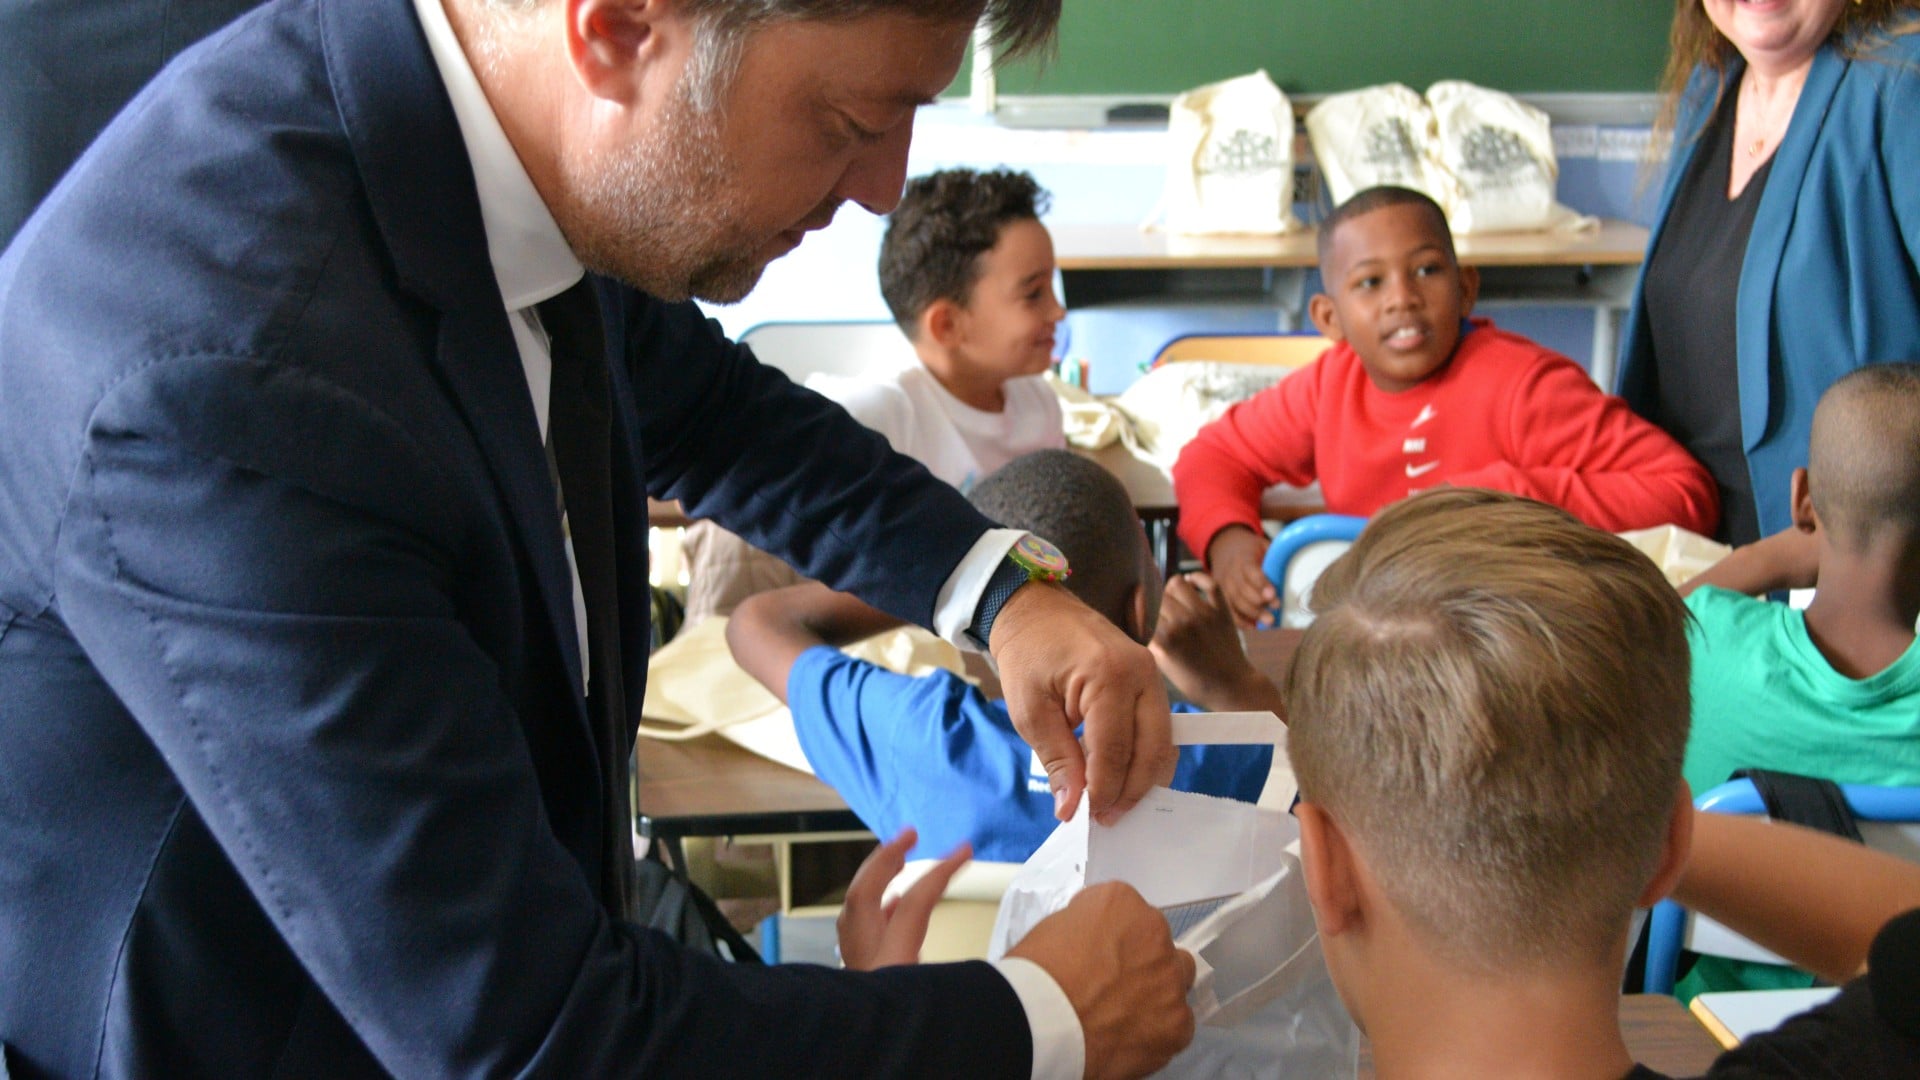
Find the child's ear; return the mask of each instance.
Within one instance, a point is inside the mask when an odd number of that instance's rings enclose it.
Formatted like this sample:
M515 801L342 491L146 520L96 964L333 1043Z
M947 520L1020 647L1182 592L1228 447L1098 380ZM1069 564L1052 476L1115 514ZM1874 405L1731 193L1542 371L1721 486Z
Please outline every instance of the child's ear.
M957 341L961 311L958 305L948 298L938 298L930 303L922 312L919 322L923 338L943 347L950 347Z
M1337 309L1329 297L1323 293L1317 293L1309 299L1308 314L1313 324L1321 335L1333 341L1343 341L1345 336L1338 319Z
M1129 622L1122 628L1132 639L1141 644L1147 644L1152 640L1156 611L1151 610L1151 586L1145 581L1135 583L1130 592L1126 610Z
M1461 313L1463 317L1471 314L1477 301L1480 285L1480 275L1476 266L1461 266L1459 270L1462 292L1462 300Z
M1318 804L1302 800L1295 805L1293 813L1300 823L1302 861L1308 895L1321 933L1329 938L1359 928L1365 923L1357 874L1356 854L1336 821Z
M1637 903L1641 907L1650 907L1668 895L1678 883L1686 867L1690 854L1694 817L1694 809L1687 784L1681 783L1676 794L1671 817L1664 837L1660 861Z
M1811 498L1810 475L1806 468L1795 468L1790 477L1790 512L1793 525L1802 532L1813 533L1818 531L1819 521Z

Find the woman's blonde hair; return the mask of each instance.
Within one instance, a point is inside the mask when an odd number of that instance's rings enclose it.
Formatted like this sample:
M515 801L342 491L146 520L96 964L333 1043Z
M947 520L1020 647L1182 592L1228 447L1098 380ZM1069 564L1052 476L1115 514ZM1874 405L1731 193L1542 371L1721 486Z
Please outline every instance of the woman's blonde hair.
M1628 543L1546 505L1492 491L1442 488L1384 509L1314 587L1315 617L1291 665L1286 691L1290 754L1303 798L1322 806L1341 824L1395 907L1440 954L1467 968L1536 967L1578 957L1597 960L1618 944L1631 908L1656 868L1677 794L1690 716L1686 607L1653 563Z

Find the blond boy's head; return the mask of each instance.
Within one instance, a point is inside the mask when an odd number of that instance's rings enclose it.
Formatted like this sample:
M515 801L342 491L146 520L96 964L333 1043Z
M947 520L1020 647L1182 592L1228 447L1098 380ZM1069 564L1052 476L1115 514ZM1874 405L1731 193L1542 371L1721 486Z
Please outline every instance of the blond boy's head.
M1823 395L1815 411L1809 449L1808 478L1801 482L1810 488L1811 505L1835 546L1860 553L1888 538L1903 546L1920 543L1920 363L1890 363L1859 368L1833 383ZM1796 490L1796 504L1804 501Z
M1552 507L1513 496L1474 489L1438 489L1398 503L1376 516L1353 547L1317 581L1312 602L1317 616L1296 656L1286 690L1290 752L1303 797L1332 819L1411 934L1433 954L1460 968L1511 972L1584 957L1597 962L1618 950L1628 913L1660 865L1690 720L1684 605L1654 565L1631 546Z

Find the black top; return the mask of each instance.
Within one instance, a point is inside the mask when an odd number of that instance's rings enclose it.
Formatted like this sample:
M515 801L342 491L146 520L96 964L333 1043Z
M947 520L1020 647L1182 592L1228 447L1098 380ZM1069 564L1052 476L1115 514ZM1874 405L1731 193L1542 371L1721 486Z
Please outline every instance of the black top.
M1894 919L1876 936L1871 955L1872 974L1854 979L1832 1001L1785 1021L1772 1031L1753 1035L1715 1061L1703 1080L1739 1080L1743 1078L1844 1078L1850 1080L1920 1077L1920 1031L1911 988L1920 977L1920 910ZM1638 1065L1624 1080L1668 1080L1663 1075Z
M1710 122L1676 192L1668 217L1647 264L1645 298L1652 343L1650 419L1674 436L1713 474L1721 494L1722 514L1718 539L1740 545L1759 538L1757 511L1742 441L1736 353L1736 303L1741 270L1754 218L1771 166L1771 159L1760 167L1736 199L1725 197L1732 164L1735 94L1728 94Z

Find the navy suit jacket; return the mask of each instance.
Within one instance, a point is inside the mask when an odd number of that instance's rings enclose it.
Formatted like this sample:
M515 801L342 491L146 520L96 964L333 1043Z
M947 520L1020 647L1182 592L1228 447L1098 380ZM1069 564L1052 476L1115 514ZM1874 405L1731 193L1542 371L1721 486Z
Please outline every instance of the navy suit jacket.
M488 259L472 176L450 107L408 0L275 0L182 56L130 105L0 257L0 1037L12 1076L354 1074L735 1075L1025 1075L1031 1051L1018 1001L1001 976L982 963L849 974L802 966L755 970L692 955L609 914L597 895L609 800L582 698L567 565L536 419ZM614 368L614 477L628 698L638 706L645 673L645 492L672 497L896 615L927 623L943 580L987 525L960 497L829 405L734 347L692 307L599 283Z

